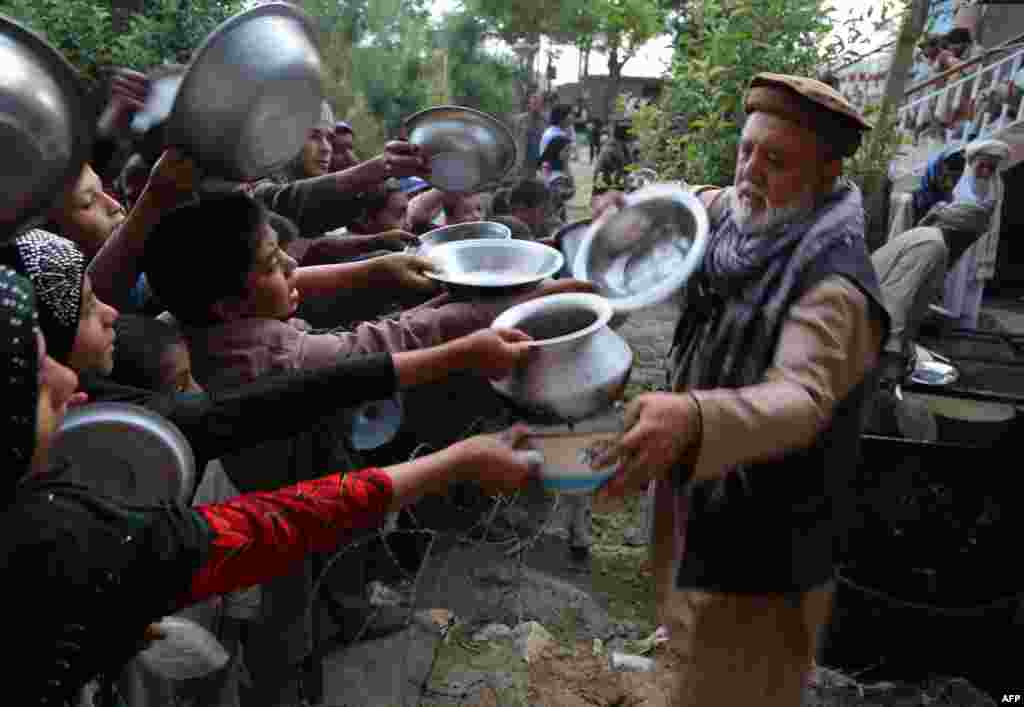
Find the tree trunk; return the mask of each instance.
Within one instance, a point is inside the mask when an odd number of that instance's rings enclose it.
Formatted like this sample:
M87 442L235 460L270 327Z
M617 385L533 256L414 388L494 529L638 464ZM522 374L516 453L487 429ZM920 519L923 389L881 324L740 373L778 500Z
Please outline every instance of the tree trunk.
M143 12L144 8L144 0L110 0L111 8L111 20L113 28L116 33L127 30L128 22L132 14L139 14Z
M902 101L908 73L913 63L916 44L926 23L930 0L913 0L905 13L899 37L893 51L893 57L886 82L880 114L883 115L894 112Z
M609 38L608 49L608 63L609 77L606 92L604 96L603 117L606 123L610 122L615 111L621 80L622 65L626 62L620 62L619 57L620 47L617 39Z
M876 123L876 130L889 130L888 124L895 119L895 114L903 100L907 77L913 62L916 44L926 23L930 0L912 0L904 15L900 33L894 48L882 102ZM888 218L892 187L887 170L879 173L864 176L864 202L866 226L866 239L869 249L873 251L885 243L888 235ZM879 152L885 148L881 143L869 139L863 148L873 152L868 164L880 163L883 155Z

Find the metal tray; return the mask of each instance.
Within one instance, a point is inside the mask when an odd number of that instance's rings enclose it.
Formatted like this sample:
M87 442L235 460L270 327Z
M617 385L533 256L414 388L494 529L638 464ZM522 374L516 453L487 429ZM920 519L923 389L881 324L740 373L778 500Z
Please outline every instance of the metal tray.
M700 200L690 192L675 184L654 184L627 196L624 208L595 222L581 242L572 270L575 277L594 282L600 293L611 301L617 313L627 314L664 301L683 286L702 262L709 230L708 216Z
M513 239L476 239L451 242L434 248L429 256L439 267L441 271L425 273L428 277L449 285L482 289L509 288L535 284L555 275L564 266L564 257L560 251L537 242Z
M167 419L144 407L122 403L101 402L78 407L69 411L59 429L52 453L73 461L71 479L89 486L105 494L133 502L147 504L175 501L186 504L190 502L196 483L195 459L188 441L176 426Z
M486 185L499 183L515 165L517 148L511 131L498 119L486 113L461 106L444 105L429 108L414 114L405 120L409 143L421 146L430 157L431 173L427 180L433 186L444 191L457 192L474 191Z
M281 169L298 154L321 113L323 97L323 71L314 24L302 10L284 2L274 2L248 9L226 20L208 36L192 58L177 94L167 125L167 143L180 147L212 176L251 182Z
M90 153L93 131L86 93L76 71L63 56L39 35L7 17L0 15L0 63L3 67L2 106L0 110L0 140L5 156L0 165L0 243L10 239L20 230L40 222L52 206L54 198L77 179Z
M959 377L957 369L952 365L935 360L918 361L910 378L912 382L932 386L945 386L954 383Z

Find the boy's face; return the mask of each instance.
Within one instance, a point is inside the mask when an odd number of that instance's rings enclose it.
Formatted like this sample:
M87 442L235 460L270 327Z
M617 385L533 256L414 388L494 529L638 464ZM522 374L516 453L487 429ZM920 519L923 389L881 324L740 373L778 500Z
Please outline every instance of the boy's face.
M331 133L326 130L317 128L310 131L308 138L303 147L301 155L303 170L307 177L315 177L322 176L330 172L332 153Z
M126 217L124 209L119 202L105 192L101 181L89 165L85 165L75 186L65 193L59 207L51 215L61 228L61 235L76 243L88 258L92 258Z
M77 372L96 372L107 376L112 372L114 364L115 331L114 326L119 314L117 310L98 299L93 292L90 276L85 275L78 328L69 359L70 367Z
M241 308L243 316L279 319L286 319L293 315L299 304L300 296L295 284L296 262L280 247L277 234L269 224L265 224L260 227L261 236L256 251L256 259L246 281L247 293L243 299Z
M481 195L477 194L465 196L456 202L448 220L449 224L461 223L479 221L483 219L483 209Z

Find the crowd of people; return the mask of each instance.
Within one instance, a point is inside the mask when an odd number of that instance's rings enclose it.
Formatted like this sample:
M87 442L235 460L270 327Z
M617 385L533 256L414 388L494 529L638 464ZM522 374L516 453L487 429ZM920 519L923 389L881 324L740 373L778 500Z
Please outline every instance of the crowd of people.
M393 512L450 482L473 481L487 490L518 490L536 470L536 460L517 449L524 430L472 438L414 461L359 470L345 442L346 410L464 372L497 379L524 361L529 337L521 331L489 328L498 313L519 302L560 292L593 291L592 285L570 279L548 281L530 292L478 301L455 301L426 276L433 262L401 251L432 227L496 217L518 226L518 237L550 239L549 192L541 180L519 177L501 188L495 210L491 193L445 193L429 185L430 162L415 145L395 139L376 157L361 160L353 148L354 131L325 104L300 153L279 173L252 183L233 183L202 172L194 161L164 144L161 124L136 137L128 129L158 78L186 69L165 65L148 74L124 69L111 80L111 99L98 123L91 157L37 226L5 234L2 250L3 361L11 441L5 448L12 479L5 494L5 568L26 580L17 594L21 609L37 617L13 665L33 703L76 704L82 699L110 705L115 693L131 705L171 704L185 695L204 704L295 705L301 702L300 665L309 653L310 555L335 549L364 529L378 528ZM47 454L68 407L102 401L132 402L175 422L193 449L201 479L192 506L146 505L104 497L91 482L102 473ZM160 640L156 620L192 605L213 601L219 636L233 651L228 667L187 686L162 679L134 657L148 640ZM310 305L323 328L315 330L296 314ZM347 628L365 629L366 607L360 604Z
M465 301L437 291L431 260L402 252L437 225L501 219L516 236L556 244L557 206L549 173L568 172L572 112L556 105L546 116L538 96L514 125L521 160L511 181L490 192L452 194L430 185L430 156L406 140L394 139L374 158L356 155L353 129L325 103L301 150L281 173L247 184L219 179L164 142L159 124L137 139L128 139L128 124L145 103L156 73L118 72L89 160L41 220L4 234L0 254L0 360L7 417L3 553L17 614L11 671L32 703L110 705L116 691L130 705L170 704L186 695L195 704L301 705L299 665L310 653L311 556L338 548L423 496L469 480L489 491L522 491L537 473L538 457L524 447L527 428L476 436L412 460L360 468L345 442L346 410L467 372L498 379L526 361L530 341L523 331L490 328L498 313L517 303L558 293L595 291L593 284L562 277L513 295ZM974 319L998 234L999 168L1009 155L1005 144L989 140L968 145L961 158L942 154L909 204L909 228L869 257L860 191L842 172L872 125L833 88L811 78L762 73L746 91L734 184L694 187L711 220L704 263L682 292L683 307L667 357L668 389L635 397L625 410L626 432L594 466L620 465L602 494L649 493L652 500L652 563L661 632L679 659L670 703L681 706L798 705L829 613L859 439L880 377L906 370L922 312L943 282L950 312ZM97 471L49 453L67 409L99 401L133 402L174 421L192 447L203 478L191 504L142 504L103 495L88 484ZM159 679L136 656L161 636L160 618L189 609L191 616L218 614L218 635L233 654L226 668L186 685ZM594 219L604 219L625 203L621 181L613 176L593 195ZM612 176L622 171L625 134L614 129L597 167ZM589 545L589 498L579 503L573 549Z

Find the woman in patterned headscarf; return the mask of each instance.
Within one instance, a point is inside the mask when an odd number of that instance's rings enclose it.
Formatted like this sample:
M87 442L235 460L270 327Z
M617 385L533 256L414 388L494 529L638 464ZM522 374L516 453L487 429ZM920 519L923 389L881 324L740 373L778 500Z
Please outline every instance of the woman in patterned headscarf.
M33 285L38 300L40 326L47 340L52 357L77 372L109 375L113 367L114 323L118 316L118 311L101 301L93 292L90 278L86 271L86 256L73 242L37 228L16 238L7 252L7 264L27 276Z
M5 380L3 401L7 431L4 457L6 476L0 508L0 563L9 577L8 598L19 609L9 618L8 632L18 637L18 649L8 656L6 669L19 678L20 692L28 703L71 704L83 686L97 676L114 672L159 634L146 629L155 621L187 605L287 573L306 553L330 550L346 540L354 529L378 525L389 512L456 477L474 477L493 488L519 488L535 466L531 455L512 450L525 434L516 428L498 436L472 438L433 455L392 467L324 477L272 492L247 494L227 502L194 507L128 505L63 480L51 470L48 449L69 404L75 403L76 374L47 355L45 340L36 327L35 301L29 282L9 269L0 266L0 373Z

